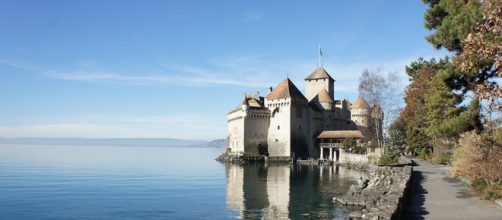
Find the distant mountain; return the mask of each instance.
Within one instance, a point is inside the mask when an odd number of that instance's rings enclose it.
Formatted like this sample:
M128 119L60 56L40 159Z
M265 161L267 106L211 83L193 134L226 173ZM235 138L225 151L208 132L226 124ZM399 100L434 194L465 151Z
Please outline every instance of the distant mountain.
M209 141L199 140L190 140L166 138L0 138L0 144L15 144L38 145L87 145L110 146L148 146L171 147L218 147L222 140Z
M226 148L227 143L225 139L217 139L209 142L198 144L192 145L188 147L199 147L216 148Z

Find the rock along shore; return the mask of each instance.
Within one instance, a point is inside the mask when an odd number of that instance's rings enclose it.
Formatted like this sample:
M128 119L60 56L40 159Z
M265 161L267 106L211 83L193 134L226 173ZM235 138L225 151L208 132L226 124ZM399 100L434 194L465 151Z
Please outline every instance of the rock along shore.
M243 164L247 162L261 162L266 161L280 163L287 163L291 162L290 158L288 157L270 157L264 156L258 155L260 156L242 155L238 155L227 153L223 153L222 155L218 156L215 160L226 163Z
M348 205L359 206L363 208L361 211L357 211L350 213L348 219L369 219L373 220L386 219L400 219L401 211L405 201L406 195L410 185L410 180L412 172L412 166L394 167L384 166L386 167L373 167L369 169L368 179L363 179L359 180L358 185L353 185L346 194L341 197L337 197L333 198L334 201L343 205Z

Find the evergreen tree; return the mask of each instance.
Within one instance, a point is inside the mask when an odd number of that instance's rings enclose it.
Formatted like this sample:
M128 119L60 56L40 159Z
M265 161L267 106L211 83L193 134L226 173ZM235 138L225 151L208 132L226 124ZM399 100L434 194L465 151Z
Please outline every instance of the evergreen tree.
M436 140L439 138L445 139L449 139L448 131L443 129L448 121L460 115L463 109L457 106L462 100L459 96L455 95L445 82L445 78L448 74L448 69L438 71L440 72L435 76L431 82L430 88L425 92L425 100L426 114L425 118L427 123L426 134Z
M460 53L462 49L461 41L466 38L468 34L472 32L477 24L482 20L482 12L481 5L479 0L423 0L429 7L425 14L425 28L435 31L426 38L437 49L443 48L456 53Z
M395 124L391 125L389 129L388 134L385 138L385 149L386 154L387 154L392 158L397 157L404 153L406 146L406 138L403 130L399 129Z

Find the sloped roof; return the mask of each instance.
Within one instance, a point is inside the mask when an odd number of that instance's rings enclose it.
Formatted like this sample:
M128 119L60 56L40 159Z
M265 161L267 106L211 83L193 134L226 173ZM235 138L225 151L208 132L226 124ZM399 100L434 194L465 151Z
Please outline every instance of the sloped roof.
M322 131L317 138L350 138L363 139L364 137L360 130L326 130L324 131Z
M289 78L286 78L268 94L267 99L271 100L276 99L283 99L287 98L296 99L306 99L296 86L295 86L293 82L291 82Z
M242 105L249 105L248 99L245 95L241 104Z
M333 78L328 74L324 68L320 67L319 67L310 74L305 80L322 79L329 79L333 80Z
M251 97L244 97L243 102L242 100L241 104L227 114L229 114L241 110L243 105L248 105L249 109L266 109L263 102L255 98ZM262 98L261 96L260 98Z
M254 98L248 98L247 101L249 106L251 107L255 107L259 108L264 107L263 103L261 101Z
M323 89L318 93L317 97L318 95L318 101L321 103L332 103L334 102L332 98L330 96L328 92L324 89Z
M358 97L358 99L351 105L351 109L370 109L370 106L369 105L364 98L360 97Z

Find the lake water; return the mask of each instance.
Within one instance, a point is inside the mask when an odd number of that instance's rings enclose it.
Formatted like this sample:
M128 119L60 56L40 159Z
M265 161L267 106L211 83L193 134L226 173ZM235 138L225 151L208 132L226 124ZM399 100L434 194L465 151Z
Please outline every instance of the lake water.
M335 167L299 166L264 164L255 164L243 166L223 164L213 160L221 153L223 149L205 148L133 147L113 146L57 146L35 145L12 145L0 144L0 219L233 219L237 218L294 219L343 219L350 210L336 205L331 200L333 196L343 194L361 174L353 171Z

